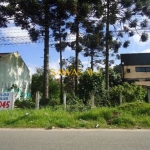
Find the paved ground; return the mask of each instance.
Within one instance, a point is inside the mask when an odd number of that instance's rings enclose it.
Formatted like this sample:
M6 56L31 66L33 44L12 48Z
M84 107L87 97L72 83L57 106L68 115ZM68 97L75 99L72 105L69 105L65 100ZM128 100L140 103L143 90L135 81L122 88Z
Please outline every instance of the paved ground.
M150 148L150 130L112 130L101 129L91 130L93 129L86 130L82 129L78 130L72 129L65 130L65 129L56 130L30 129L0 129L0 150L149 150Z

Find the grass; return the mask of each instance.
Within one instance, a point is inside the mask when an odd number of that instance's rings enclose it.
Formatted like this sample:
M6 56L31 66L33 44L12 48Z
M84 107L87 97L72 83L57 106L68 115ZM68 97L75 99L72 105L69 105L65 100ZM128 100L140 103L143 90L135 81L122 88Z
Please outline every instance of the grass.
M24 109L4 110L0 111L0 128L43 128L50 129L55 127L56 128L150 128L150 104L149 104L142 102L135 102L137 103L132 103L124 104L118 107L112 108L105 107L99 108L95 108L87 110L82 111L73 111L69 112L65 110L64 111L62 107L52 108L43 108L38 110L30 109Z

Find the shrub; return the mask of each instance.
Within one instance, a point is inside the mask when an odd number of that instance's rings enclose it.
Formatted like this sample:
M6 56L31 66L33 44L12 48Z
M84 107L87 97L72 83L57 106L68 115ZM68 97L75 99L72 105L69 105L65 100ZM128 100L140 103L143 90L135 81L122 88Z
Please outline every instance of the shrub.
M39 91L42 98L43 88L43 77L45 76L38 74L34 74L32 77L31 92L32 98L36 99L35 98L36 92ZM53 98L58 99L60 94L60 87L58 82L50 76L49 77L49 90L50 100ZM44 100L43 104L44 103L46 102L44 101L48 102L46 101L50 101L49 100Z
M129 84L130 83L125 83L122 85L115 86L110 89L110 94L111 104L119 104L119 93L122 92L123 98L123 102L131 102L140 101L144 101L147 94L146 88L145 90L142 86L136 85L135 83Z
M60 105L60 100L57 98L52 98L46 99L42 98L40 101L40 106L45 106L43 107L48 106L53 106Z
M31 100L33 99L29 99L27 100L16 100L15 102L15 106L18 108L26 108L24 109L28 108L27 109L35 108L35 103Z

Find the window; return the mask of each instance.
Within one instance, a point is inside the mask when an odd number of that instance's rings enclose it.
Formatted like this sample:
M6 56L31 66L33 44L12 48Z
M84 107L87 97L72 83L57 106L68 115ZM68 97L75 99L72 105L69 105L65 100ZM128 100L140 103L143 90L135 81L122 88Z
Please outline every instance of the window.
M127 73L130 73L130 69L127 69Z
M150 67L146 67L146 72L150 72Z
M137 67L135 68L136 72L150 72L150 67Z

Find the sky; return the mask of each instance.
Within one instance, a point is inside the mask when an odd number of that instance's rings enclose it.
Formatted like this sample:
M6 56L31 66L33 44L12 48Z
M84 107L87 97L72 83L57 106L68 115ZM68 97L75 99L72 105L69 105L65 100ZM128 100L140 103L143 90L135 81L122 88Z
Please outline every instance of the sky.
M44 44L43 42L37 43L23 44L21 44L26 42L28 43L30 40L28 36L28 32L24 30L21 30L21 28L12 26L8 26L10 27L4 29L0 28L0 37L1 39L2 37L9 43L8 41L10 40L12 44L10 45L4 45L4 44L0 38L0 41L0 53L13 52L14 52L18 51L25 63L28 67L31 73L32 74L36 72L36 68L42 67L43 66L44 48ZM128 53L137 53L150 52L150 37L149 40L146 42L140 42L140 36L138 36L137 34L134 36L129 38L130 42L130 46L127 48L126 49L121 47L119 50L119 54ZM49 51L50 55L49 61L50 61L49 65L51 69L59 70L59 53L55 50L54 46L50 47ZM63 52L63 58L65 59L70 57L71 56L75 56L75 52L69 48L66 48L65 52ZM79 57L83 64L86 69L89 65L90 67L90 58L84 58L82 54L80 54ZM115 64L120 64L120 60L117 60L116 59ZM19 44L14 44L17 42ZM12 37L10 38L7 37ZM69 37L72 38L74 37Z

